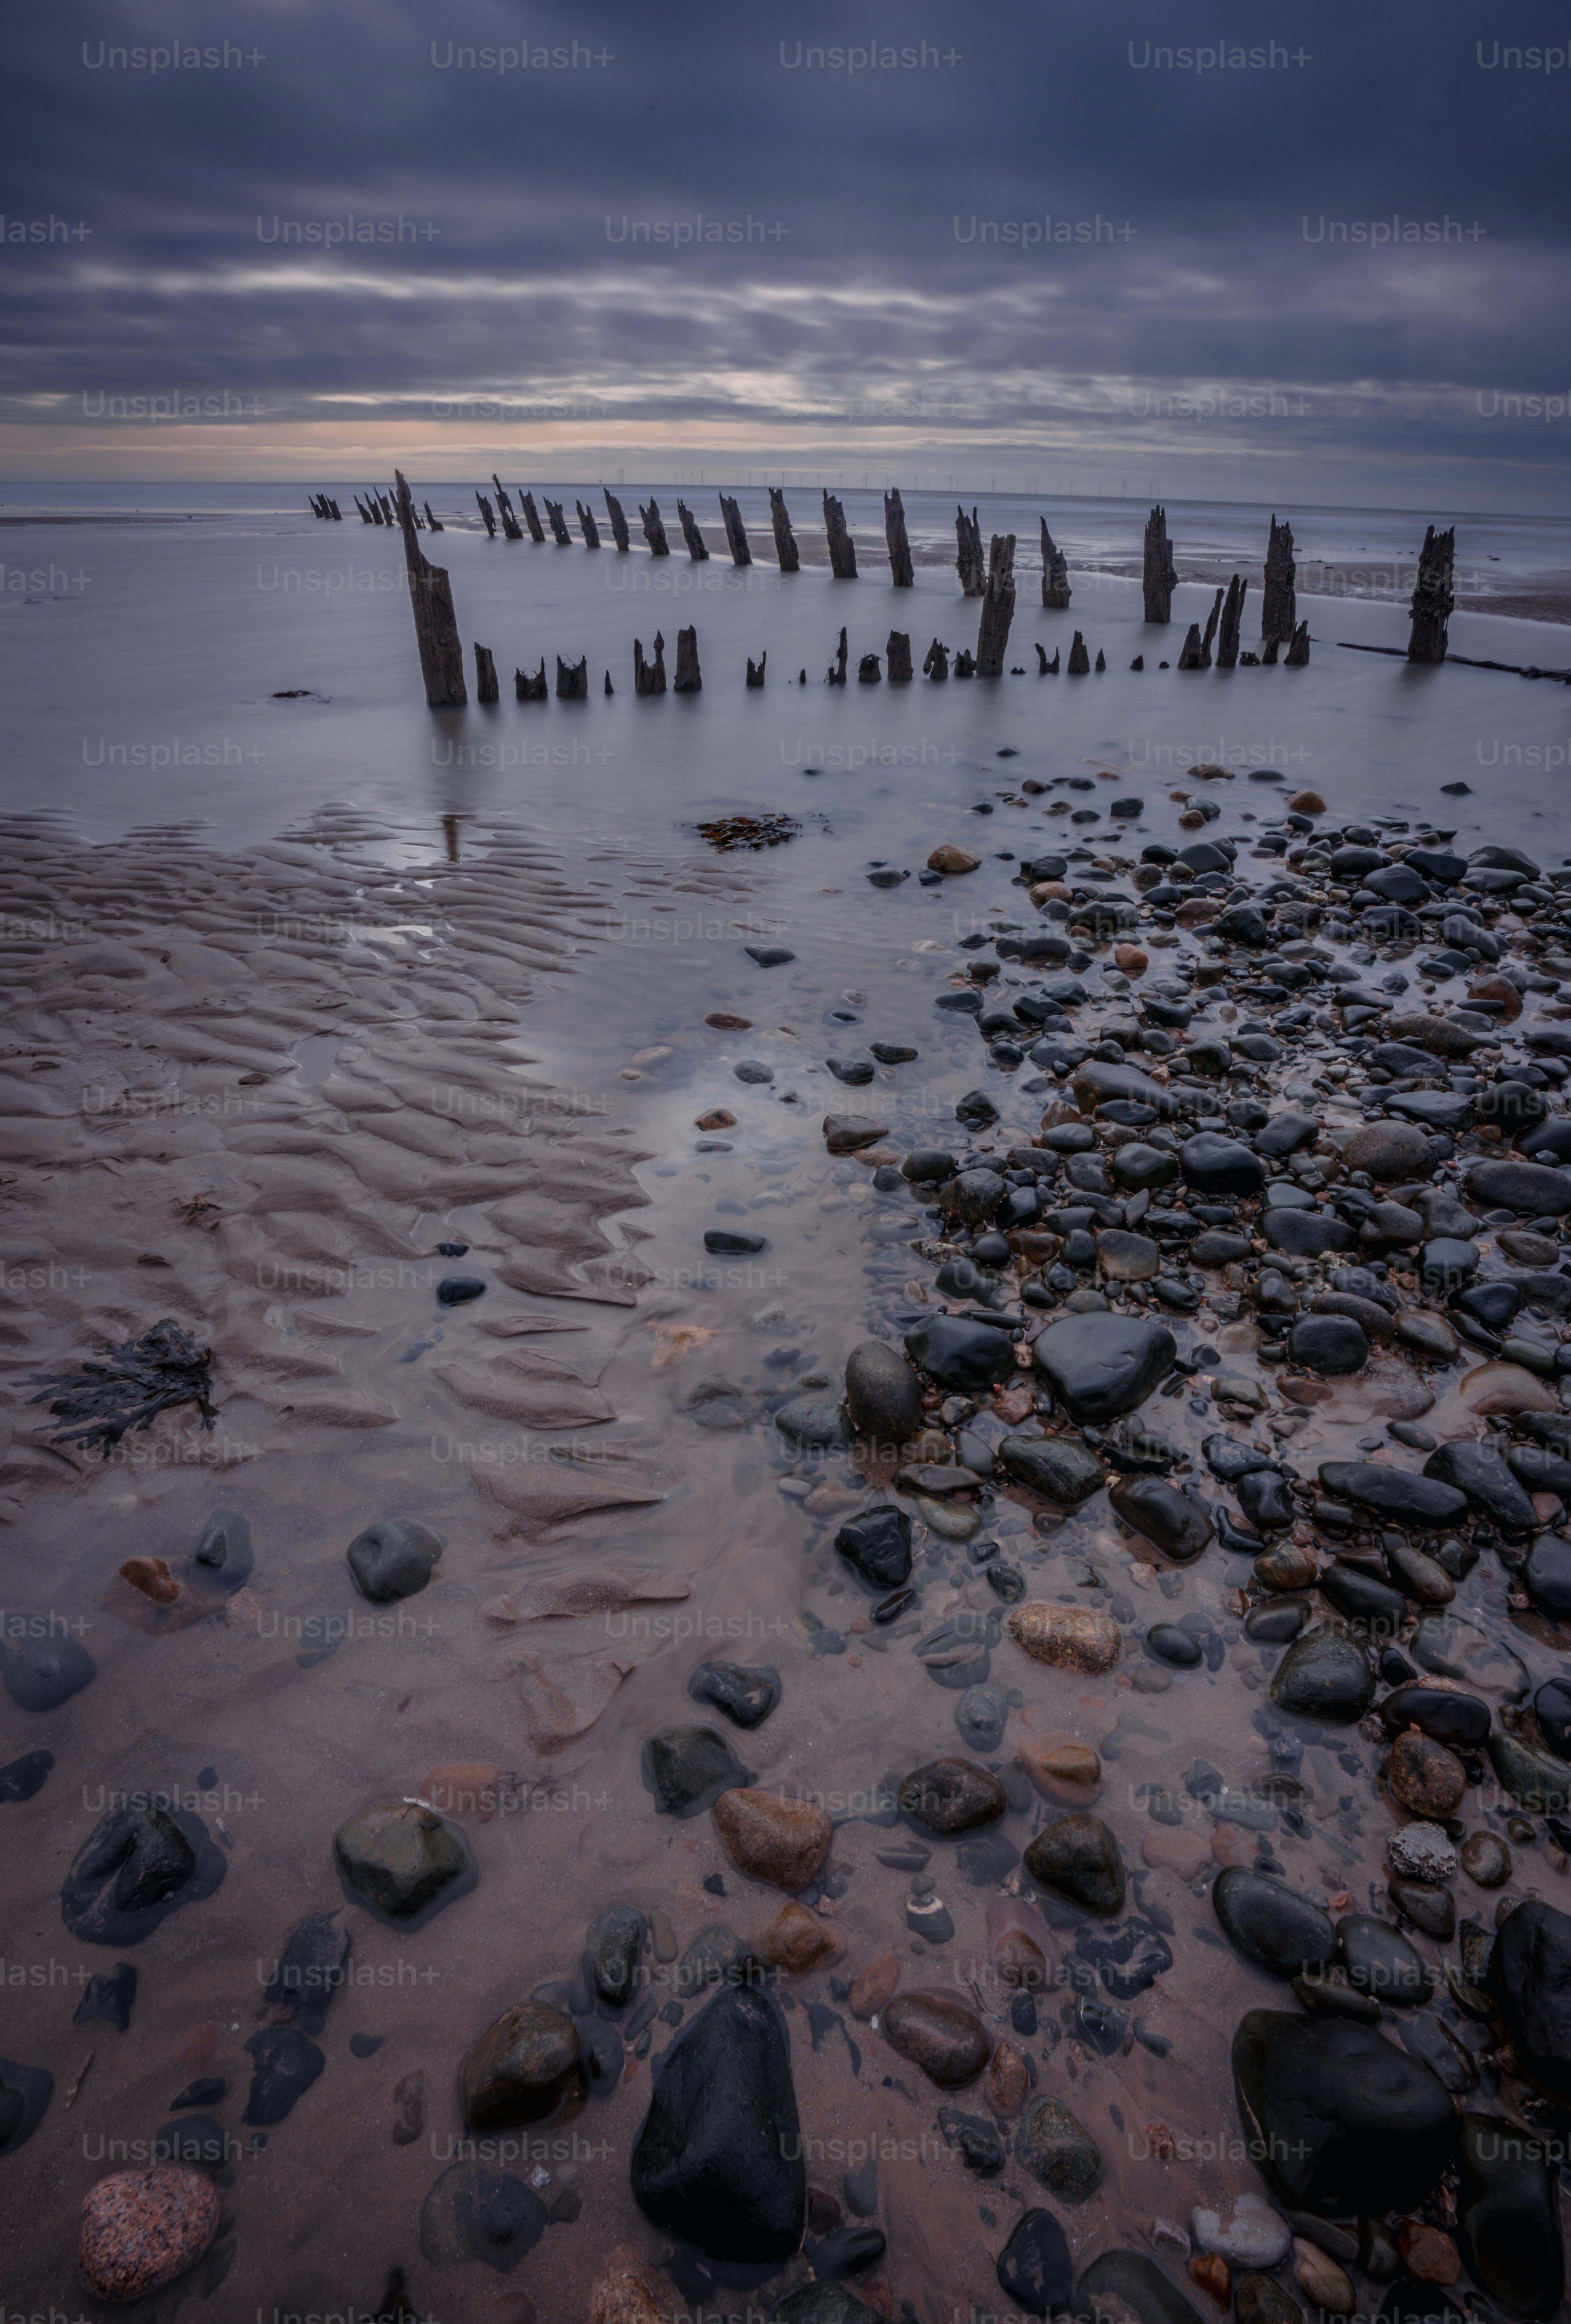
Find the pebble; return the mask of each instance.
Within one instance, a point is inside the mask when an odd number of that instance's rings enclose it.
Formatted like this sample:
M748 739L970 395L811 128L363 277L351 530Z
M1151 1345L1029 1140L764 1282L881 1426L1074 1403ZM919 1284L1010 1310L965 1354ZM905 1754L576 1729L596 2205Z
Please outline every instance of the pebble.
M959 2089L975 2080L987 2062L992 2047L985 2026L973 2011L948 1994L921 1991L897 1994L885 2006L882 2023L884 2036L896 2052L920 2068L941 2089Z
M1049 1734L1039 1737L1025 1733L1018 1745L1019 1762L1042 1796L1067 1807L1089 1807L1098 1795L1102 1777L1101 1760L1092 1747L1067 1735Z
M148 2169L116 2172L97 2181L83 2200L78 2257L83 2283L93 2296L113 2302L142 2298L177 2280L208 2248L216 2235L220 2213L219 2197L212 2180L205 2173L168 2164L156 2164Z
M1006 1619L1009 1637L1034 1660L1060 1668L1098 1676L1113 1668L1122 1650L1122 1637L1116 1623L1108 1616L1090 1609L1032 1602L1015 1608Z
M1014 2145L1015 2160L1060 2201L1079 2202L1092 2194L1103 2173L1102 2155L1089 2134L1066 2106L1052 2097L1041 2096L1033 2100L1024 2111Z
M818 1875L828 1855L831 1838L831 1819L821 1807L754 1788L734 1787L722 1792L711 1811L716 1830L739 1871L791 1891L802 1890Z
M1033 1880L1054 1895L1101 1918L1115 1915L1124 1909L1126 1875L1117 1841L1109 1827L1098 1816L1079 1812L1057 1818L1034 1838L1024 1851L1024 1865Z

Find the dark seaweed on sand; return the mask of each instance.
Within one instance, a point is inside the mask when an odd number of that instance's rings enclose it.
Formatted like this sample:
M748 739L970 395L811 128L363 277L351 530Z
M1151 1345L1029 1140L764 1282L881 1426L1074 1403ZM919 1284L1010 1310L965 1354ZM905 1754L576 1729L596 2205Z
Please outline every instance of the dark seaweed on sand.
M210 1350L199 1347L177 1322L165 1317L138 1338L110 1351L102 1361L85 1361L74 1371L32 1375L24 1384L40 1386L41 1393L29 1401L37 1405L57 1389L49 1409L64 1425L53 1432L54 1439L103 1449L106 1457L129 1429L145 1430L161 1411L185 1404L197 1404L205 1428L215 1425L216 1414L211 1401Z

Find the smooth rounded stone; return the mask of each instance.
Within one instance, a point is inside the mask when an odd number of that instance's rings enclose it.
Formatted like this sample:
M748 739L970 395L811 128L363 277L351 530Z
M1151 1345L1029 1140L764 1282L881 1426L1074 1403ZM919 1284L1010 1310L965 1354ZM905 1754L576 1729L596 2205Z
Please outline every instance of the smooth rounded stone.
M963 1740L973 1750L987 1753L996 1752L1002 1743L1010 1707L1003 1689L986 1683L969 1686L960 1695L955 1706L955 1720Z
M1318 1475L1323 1489L1334 1499L1348 1500L1397 1524L1412 1526L1427 1531L1448 1526L1463 1519L1468 1508L1465 1495L1453 1486L1409 1471L1371 1462L1320 1462Z
M1120 1520L1173 1560L1186 1563L1199 1555L1213 1537L1212 1521L1204 1503L1159 1477L1121 1477L1109 1488L1108 1499Z
M115 2172L96 2182L83 2200L78 2259L84 2286L97 2299L118 2302L141 2298L177 2280L207 2251L216 2235L220 2214L219 2192L207 2174L163 2163L146 2169Z
M603 1910L590 1925L585 1941L585 1975L602 1999L613 2008L624 2008L633 1997L648 1924L642 1912L629 1905L613 1905Z
M1300 1370L1330 1376L1347 1376L1362 1370L1369 1359L1369 1342L1360 1324L1346 1315L1318 1313L1300 1317L1289 1333L1288 1351L1291 1362Z
M1534 1696L1533 1707L1540 1732L1552 1753L1560 1759L1571 1760L1571 1680L1551 1679L1539 1687Z
M1501 1689L1512 1702L1520 1701L1530 1684L1525 1666L1510 1646L1468 1620L1448 1610L1426 1612L1420 1618L1406 1648L1412 1661L1431 1674L1474 1685Z
M1350 1724L1361 1719L1369 1707L1375 1691L1375 1674L1364 1651L1351 1638L1332 1629L1317 1628L1298 1638L1285 1654L1270 1684L1271 1700L1281 1709L1337 1725Z
M1387 1895L1394 1909L1421 1932L1442 1943L1449 1941L1456 1932L1456 1906L1448 1888L1434 1882L1405 1877L1394 1871L1387 1881Z
M937 1836L949 1837L997 1821L1006 1811L1007 1801L1004 1787L993 1775L961 1757L939 1758L918 1768L902 1783L897 1796L901 1812Z
M129 1804L106 1811L75 1858L60 1890L62 1919L81 1941L127 1946L141 1941L170 1912L211 1895L225 1876L226 1860L194 1815L172 1813L151 1803L145 1809Z
M476 1277L460 1275L444 1277L437 1283L436 1294L438 1303L446 1306L455 1306L471 1303L482 1296L487 1287L484 1280Z
M1344 1172L1364 1172L1378 1184L1388 1184L1428 1178L1429 1172L1428 1135L1415 1124L1383 1120L1355 1130L1340 1149Z
M1456 2242L1464 2264L1484 2293L1517 2318L1548 2319L1559 2311L1565 2291L1565 2268L1557 2168L1548 2143L1504 2117L1465 2112L1459 2120Z
M56 1763L55 1756L48 1750L39 1749L23 1755L0 1767L0 1803L23 1803L37 1795Z
M1204 1268L1220 1268L1231 1263L1245 1260L1253 1254L1253 1245L1249 1237L1223 1229L1208 1229L1192 1239L1189 1245L1189 1257L1192 1264Z
M1291 1981L1293 1997L1309 2014L1337 2015L1374 2025L1381 2021L1381 2004L1355 1989L1347 1982L1346 1972L1337 1965L1294 1977Z
M1301 1633L1309 1618L1308 1609L1300 1599L1284 1598L1263 1601L1252 1608L1245 1618L1244 1627L1245 1638L1262 1645L1290 1643Z
M1268 2274L1250 2272L1239 2278L1234 2288L1234 2312L1237 2324L1303 2324L1302 2311L1297 2301Z
M1315 1581L1320 1569L1312 1551L1291 1543L1279 1545L1254 1559L1254 1573L1262 1585L1274 1591L1306 1591Z
M984 1167L961 1170L938 1190L938 1205L951 1223L976 1229L989 1222L1007 1198L1010 1191L1009 1184L996 1169Z
M1184 1883L1195 1880L1202 1871L1215 1863L1209 1846L1190 1831L1156 1828L1146 1833L1142 1840L1142 1860L1149 1869L1171 1871Z
M1151 1239L1131 1231L1107 1228L1097 1237L1097 1258L1099 1269L1110 1281L1135 1282L1152 1279L1162 1270L1162 1259L1159 1246Z
M78 1638L67 1637L32 1643L17 1650L0 1644L0 1672L7 1696L17 1708L32 1712L45 1712L58 1708L87 1685L97 1674L95 1661Z
M1571 2103L1571 1917L1534 1898L1517 1906L1506 1918L1495 1936L1487 1978L1488 1988L1498 2002L1511 2038L1520 2072L1561 2105Z
M1469 1835L1459 1851L1460 1866L1475 1886L1488 1889L1500 1888L1511 1876L1514 1862L1506 1842L1492 1832L1481 1830Z
M1038 1336L1032 1348L1033 1366L1078 1426L1103 1425L1138 1407L1172 1368L1177 1345L1167 1327L1147 1320L1105 1314L1075 1314L1051 1324Z
M432 2266L447 2267L477 2262L501 2274L510 2273L539 2241L547 2225L547 2212L538 2195L510 2172L488 2169L478 2163L455 2163L440 2175L427 2196L420 2213L418 2239L421 2255Z
M1073 2266L1063 2228L1053 2212L1038 2207L1024 2213L997 2260L997 2280L1006 2298L1020 2315L1045 2319L1070 2307L1074 2286Z
M980 868L982 858L958 845L946 843L934 848L927 860L927 869L951 876L964 874Z
M1077 1439L1065 1435L1027 1435L1015 1434L1004 1438L996 1450L998 1463L1012 1479L1044 1498L1064 1507L1075 1507L1107 1483L1107 1471L1089 1449Z
M721 1711L737 1727L749 1730L760 1725L777 1705L782 1695L779 1674L773 1666L751 1666L712 1661L700 1664L688 1677L689 1697Z
M1011 1639L1035 1660L1055 1667L1089 1675L1104 1674L1117 1662L1122 1647L1122 1634L1111 1616L1089 1608L1060 1606L1034 1600L1014 1609L1005 1623Z
M1456 1813L1466 1789L1465 1772L1461 1763L1443 1744L1420 1732L1410 1730L1399 1734L1392 1748L1386 1779L1391 1792L1401 1806L1420 1821L1444 1822Z
M1433 1361L1448 1364L1460 1352L1460 1342L1449 1325L1438 1314L1423 1309L1403 1308L1397 1312L1394 1321L1396 1337L1418 1354Z
M1571 1809L1571 1767L1556 1758L1548 1757L1522 1743L1517 1737L1500 1731L1492 1732L1488 1741L1489 1757L1501 1784L1519 1804L1532 1813L1562 1815Z
M1348 1984L1385 2005L1407 2007L1419 2006L1431 1997L1434 1979L1418 1952L1396 1929L1371 1914L1348 1914L1335 1924Z
M1124 1909L1126 1885L1124 1863L1115 1834L1100 1818L1088 1812L1073 1812L1055 1819L1033 1839L1024 1853L1026 1871L1038 1886L1098 1918L1115 1915Z
M427 1587L445 1545L442 1537L413 1520L394 1519L380 1521L358 1534L347 1547L346 1559L359 1592L373 1603L388 1603L417 1593Z
M1413 1683L1398 1687L1380 1702L1379 1713L1388 1737L1396 1737L1411 1726L1452 1748L1476 1749L1484 1744L1492 1724L1489 1706L1478 1698L1450 1686L1440 1688Z
M603 2261L590 2289L588 2324L666 2324L657 2285L647 2263L632 2245L619 2245Z
M901 1444L922 1427L922 1384L914 1369L896 1349L881 1341L870 1339L859 1343L848 1358L845 1370L847 1411L856 1433L877 1443Z
M835 1537L835 1549L871 1587L881 1592L900 1587L909 1579L912 1564L912 1520L906 1513L888 1503L862 1511L841 1526Z
M1325 1913L1280 1881L1233 1865L1221 1872L1211 1889L1216 1915L1234 1946L1256 1966L1279 1978L1290 1978L1328 1962L1335 1955L1337 1941L1334 1925Z
M1356 1564L1334 1563L1321 1568L1317 1585L1327 1602L1351 1625L1371 1636L1392 1637L1400 1633L1408 1613L1403 1595Z
M242 1587L254 1570L254 1554L248 1520L237 1511L221 1508L208 1519L193 1550L190 1580L233 1592Z
M1477 1162L1468 1170L1466 1186L1467 1198L1485 1210L1509 1209L1526 1218L1559 1217L1571 1210L1571 1176L1561 1170L1526 1161L1503 1159Z
M323 2073L326 2062L324 2052L295 2026L273 2025L253 2036L244 2046L254 2065L243 2121L251 2126L273 2126L285 2119L298 2100Z
M1120 1147L1111 1158L1110 1174L1116 1185L1133 1191L1155 1190L1176 1182L1180 1175L1180 1165L1176 1155L1135 1140Z
M1499 1452L1491 1446L1465 1440L1457 1440L1439 1445L1425 1462L1423 1474L1463 1491L1468 1500L1511 1532L1532 1532L1537 1523L1530 1498Z
M897 2053L920 2068L941 2089L959 2089L973 2081L987 2064L992 2045L986 2026L972 2010L949 1994L920 1991L896 1994L885 2007L882 2024L884 2036Z
M653 2066L654 2092L631 2158L631 2187L636 2202L655 2227L694 2245L712 2260L782 2263L799 2248L807 2215L805 2172L786 2025L776 2001L749 1984L726 1985L675 2038Z
M1078 1738L1058 1733L1040 1736L1025 1735L1019 1743L1018 1758L1038 1794L1061 1806L1088 1807L1097 1796L1101 1783L1102 1766L1096 1750Z
M926 1320L906 1333L905 1345L911 1360L943 1388L968 1394L986 1389L1009 1378L1015 1371L1015 1347L1008 1332L953 1316L939 1315Z
M1151 1627L1145 1634L1145 1644L1148 1651L1159 1660L1178 1668L1194 1668L1204 1660L1203 1649L1192 1634L1172 1624L1158 1624Z
M1456 1853L1447 1835L1438 1825L1416 1821L1389 1834L1386 1843L1386 1862L1393 1873L1428 1883L1444 1882L1454 1876L1456 1867Z
M750 1773L742 1765L725 1738L710 1727L675 1726L657 1730L642 1748L643 1772L648 1787L653 1791L657 1812L689 1820L711 1806L724 1791L750 1783Z
M795 1900L784 1904L756 1942L757 1956L766 1966L795 1976L807 1974L840 1954L844 1941L836 1931Z
M760 1255L767 1247L767 1240L764 1236L749 1231L728 1229L712 1229L704 1231L703 1241L705 1251L712 1257L739 1257Z
M1083 2270L1076 2284L1072 2313L1083 2324L1127 2324L1132 2318L1139 2324L1201 2324L1196 2310L1155 2261L1142 2252L1115 2248L1103 2253Z
M1294 2274L1297 2283L1311 2304L1330 2317L1352 2317L1356 2304L1353 2283L1346 2270L1317 2244L1305 2237L1293 2238Z
M1198 2208L1190 2213L1190 2234L1195 2249L1226 2258L1233 2267L1264 2270L1279 2266L1291 2247L1291 2231L1277 2211L1260 2195L1246 2190L1234 2198L1231 2218L1224 2220L1217 2211Z
M902 1965L898 1956L889 1951L878 1956L861 1971L851 1985L850 2001L852 2015L860 2021L867 2023L882 2010L898 1985Z
M1523 1414L1559 1414L1562 1408L1555 1388L1535 1373L1514 1362L1492 1360L1466 1373L1458 1385L1458 1396L1467 1408L1484 1417Z
M1232 2063L1241 2127L1261 2175L1282 2208L1332 2218L1414 2209L1432 2190L1454 2153L1456 2120L1449 2096L1432 2070L1386 2040L1374 2029L1338 2016L1305 2016L1256 2009L1243 2017L1232 2040Z
M806 1886L817 1875L828 1855L833 1831L826 1811L807 1802L787 1800L765 1790L738 1787L722 1792L711 1811L716 1829L736 1868L747 1876L795 1892Z
M1535 1606L1541 1611L1558 1618L1571 1613L1571 1541L1555 1534L1540 1534L1534 1541L1520 1571L1520 1580Z
M1425 1606L1441 1606L1453 1602L1456 1585L1443 1567L1410 1543L1404 1542L1387 1549L1385 1559L1393 1582L1406 1596Z
M1062 2201L1082 2201L1093 2192L1102 2175L1102 2156L1090 2135L1066 2106L1052 2097L1042 2096L1030 2102L1023 2114L1014 2144L1014 2158L1040 2184Z
M334 1851L343 1880L357 1897L397 1920L418 1914L468 1868L467 1854L458 1831L432 1809L415 1800L375 1804L348 1820L335 1835Z
M956 1176L956 1157L943 1148L916 1148L907 1155L900 1165L902 1175L911 1184L937 1185L945 1184Z
M0 2156L15 2152L31 2137L48 2108L54 2089L54 2077L46 2070L30 2067L14 2060L0 2058Z
M775 1426L793 1443L813 1450L826 1451L844 1446L850 1442L850 1430L842 1408L834 1400L815 1396L805 1396L792 1399L774 1413Z
M1287 1480L1274 1469L1260 1468L1239 1478L1236 1489L1240 1508L1247 1522L1263 1533L1287 1530L1293 1523L1297 1514Z
M1185 1182L1192 1194L1208 1197L1245 1196L1258 1194L1265 1184L1265 1169L1260 1156L1240 1140L1206 1130L1190 1139L1181 1147L1179 1157Z

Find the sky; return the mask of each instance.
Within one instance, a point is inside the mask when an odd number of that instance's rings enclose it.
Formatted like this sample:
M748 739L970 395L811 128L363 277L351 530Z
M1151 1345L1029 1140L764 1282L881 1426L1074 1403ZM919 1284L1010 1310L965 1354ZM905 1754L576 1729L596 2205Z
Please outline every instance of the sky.
M515 6L510 0L12 0L4 89L0 475L10 481L346 480L401 466L420 476L794 480L1507 512L1571 513L1571 271L1566 244L1571 18L1542 4L1323 0L905 0L905 5Z

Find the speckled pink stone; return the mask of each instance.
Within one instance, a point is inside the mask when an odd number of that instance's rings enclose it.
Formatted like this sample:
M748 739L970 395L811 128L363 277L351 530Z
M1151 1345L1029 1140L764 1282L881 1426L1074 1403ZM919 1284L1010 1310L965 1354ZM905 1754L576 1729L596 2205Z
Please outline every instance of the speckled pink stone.
M79 2249L80 2270L85 2287L103 2300L122 2302L157 2290L184 2273L213 2241L219 2222L219 2200L212 2182L201 2173L168 2163L119 2172L102 2179L85 2197Z

